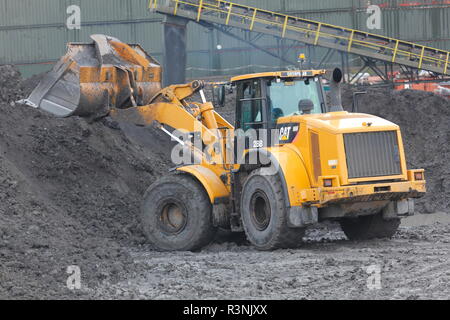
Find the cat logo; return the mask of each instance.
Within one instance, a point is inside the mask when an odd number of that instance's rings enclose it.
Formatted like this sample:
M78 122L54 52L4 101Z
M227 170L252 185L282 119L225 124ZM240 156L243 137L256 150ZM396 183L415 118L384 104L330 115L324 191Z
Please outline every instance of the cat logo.
M279 140L284 142L288 140L289 140L290 134L292 127L282 127L280 130L280 136Z
M298 131L299 131L299 127L298 123L291 123L289 124L283 124L279 125L277 129L279 130L279 143L282 144L291 143L297 135Z

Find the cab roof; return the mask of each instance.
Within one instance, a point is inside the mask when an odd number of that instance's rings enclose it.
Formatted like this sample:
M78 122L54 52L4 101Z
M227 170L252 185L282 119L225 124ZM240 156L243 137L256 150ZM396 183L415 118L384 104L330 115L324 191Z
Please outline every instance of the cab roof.
M235 82L245 80L260 78L278 77L279 78L290 78L309 77L313 77L325 74L327 70L293 70L289 71L267 72L262 73L258 73L243 75L238 76L231 78L231 82Z

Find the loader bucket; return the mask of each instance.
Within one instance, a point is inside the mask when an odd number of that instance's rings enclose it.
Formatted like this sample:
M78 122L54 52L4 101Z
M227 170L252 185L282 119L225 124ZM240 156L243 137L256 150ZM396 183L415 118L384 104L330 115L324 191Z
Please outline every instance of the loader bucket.
M107 115L111 108L125 108L146 105L157 92L161 90L161 68L159 63L145 52L139 45L128 45L117 39L103 35L92 35L93 43L68 43L68 51L32 92L29 97L21 102L35 108L39 108L59 117L77 116L91 118L97 118Z

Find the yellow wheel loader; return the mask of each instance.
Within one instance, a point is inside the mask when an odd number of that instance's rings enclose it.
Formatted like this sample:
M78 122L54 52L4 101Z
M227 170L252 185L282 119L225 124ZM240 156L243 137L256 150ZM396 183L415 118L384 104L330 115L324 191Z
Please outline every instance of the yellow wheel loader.
M261 251L300 246L306 227L327 219L339 221L345 233L350 240L390 237L396 232L402 217L414 214L414 199L425 194L424 170L407 170L400 127L386 120L370 115L343 111L340 101L339 83L342 77L340 70L336 69L331 80L331 103L327 104L324 91L324 70L301 70L243 75L230 79L235 91L236 122L234 127L216 112L212 103L206 101L201 80L160 89L161 67L138 45L127 45L112 37L94 35L92 44L70 44L68 52L24 103L50 112L58 116L81 116L94 120L105 116L143 126L151 126L171 136L178 144L173 153L180 158L172 172L150 186L144 196L141 213L142 227L150 242L162 250L198 250L210 242L219 228L246 234L248 240ZM215 84L213 91L217 108L224 104L224 86ZM202 102L192 102L197 93Z

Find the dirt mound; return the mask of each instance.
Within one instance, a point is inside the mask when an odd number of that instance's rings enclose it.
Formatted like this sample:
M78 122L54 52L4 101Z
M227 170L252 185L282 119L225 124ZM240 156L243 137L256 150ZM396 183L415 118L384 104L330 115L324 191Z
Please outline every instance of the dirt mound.
M450 101L432 93L410 90L397 91L377 88L379 89L369 89L366 95L358 97L358 111L376 115L398 124L401 128L409 168L422 168L426 169L427 193L425 197L416 201L416 210L420 212L429 213L440 211L450 212L450 167L449 163L450 155ZM352 104L352 95L356 88L346 87L343 94L343 104L350 111Z
M22 96L23 88L21 80L20 75L16 69L12 66L8 65L0 65L0 103L4 104L7 103L7 104L11 103Z
M136 218L144 189L169 168L169 163L163 155L164 146L146 129L113 130L102 123L88 124L80 118L57 119L31 108L15 104L14 101L25 96L32 87L21 82L20 75L12 66L0 66L0 200L0 298L21 298L74 297L74 293L66 289L66 268L71 265L79 265L82 273L82 285L88 289L103 281L115 281L123 274L131 272L136 267L128 253L124 251L123 245L139 245L145 242ZM147 143L148 151L137 143L130 143L130 139L138 137ZM124 131L133 133L129 140Z

